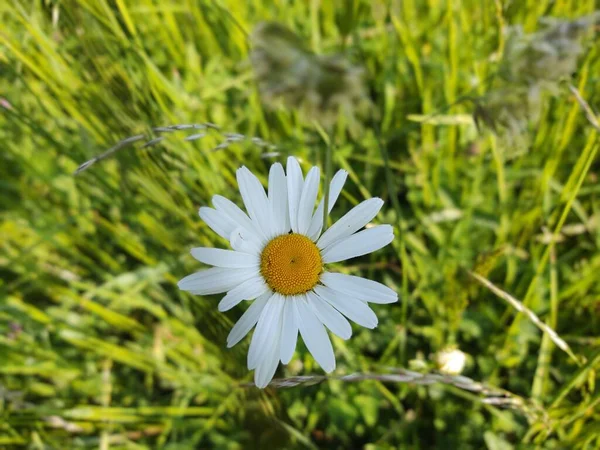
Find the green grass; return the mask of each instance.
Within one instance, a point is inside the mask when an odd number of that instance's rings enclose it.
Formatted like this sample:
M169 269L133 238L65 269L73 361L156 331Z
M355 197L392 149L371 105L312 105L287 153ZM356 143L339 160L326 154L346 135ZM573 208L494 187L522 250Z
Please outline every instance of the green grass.
M600 444L600 395L597 385L600 362L600 218L598 136L566 86L573 83L594 110L600 110L600 50L597 38L588 39L572 79L563 81L558 96L543 95L541 120L529 124L525 148L513 148L504 137L475 129L472 102L463 99L487 93L505 43L500 30L505 25L522 24L528 33L536 30L540 17L576 18L600 8L593 0L529 1L431 0L322 2L102 0L57 1L11 0L0 3L0 96L6 106L0 106L0 448L98 448L102 449L401 448L597 448ZM224 340L243 308L219 314L216 297L193 297L177 290L176 281L201 267L188 254L190 247L225 245L197 217L197 209L217 193L239 202L234 170L245 164L266 183L269 164L291 154L302 158L304 167L324 161L326 144L312 123L293 112L263 108L248 62L247 34L261 20L278 20L293 29L317 52L334 52L345 46L350 58L364 65L377 119L335 136L333 166L351 173L332 219L367 197L380 196L387 202L376 221L397 224L394 245L339 269L382 281L400 294L399 304L374 306L381 323L374 331L355 327L351 341L333 340L340 376L357 372L387 373L389 367L434 371L434 353L454 344L469 356L463 375L505 392L515 407L482 402L489 395L446 384L425 385L369 380L352 383L338 380L262 391L243 385L253 378L246 368L247 339L228 351ZM200 141L183 142L184 131L144 150L138 142L73 177L76 167L123 139L167 124L213 122L225 130L262 138L280 147L280 157L261 158L262 149L245 142L214 152L221 139L215 132ZM472 270L529 308L568 343L572 356L563 351L526 316L468 275ZM279 368L278 377L323 373L301 344L291 365ZM385 154L392 177L386 181Z

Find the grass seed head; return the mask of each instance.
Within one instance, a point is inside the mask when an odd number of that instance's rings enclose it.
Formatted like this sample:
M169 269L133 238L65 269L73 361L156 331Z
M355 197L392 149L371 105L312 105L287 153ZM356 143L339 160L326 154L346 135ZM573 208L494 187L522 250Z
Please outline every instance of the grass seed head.
M583 51L582 38L598 20L600 16L596 14L570 21L548 18L542 20L542 29L534 33L525 33L520 26L506 28L506 43L503 57L498 72L498 77L491 90L484 98L476 102L474 118L478 126L485 125L497 133L509 138L512 146L527 145L526 132L528 125L537 121L541 112L545 95L557 95L559 91L559 84L562 79L569 77L576 71L578 58Z
M356 114L362 114L370 105L363 83L364 70L353 65L342 55L316 55L307 48L299 37L281 24L270 22L259 24L251 35L252 50L250 57L254 70L262 100L268 106L275 107L281 104L301 110L307 117L315 118L325 126L333 125L340 111L351 118Z

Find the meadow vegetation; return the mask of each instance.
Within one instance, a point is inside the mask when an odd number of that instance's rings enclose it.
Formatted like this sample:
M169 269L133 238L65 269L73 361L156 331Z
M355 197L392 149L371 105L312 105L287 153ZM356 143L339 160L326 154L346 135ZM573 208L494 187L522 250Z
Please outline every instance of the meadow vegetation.
M331 448L336 449L471 449L555 448L592 449L600 447L600 396L597 373L600 368L600 177L598 123L593 111L600 110L600 46L593 18L572 35L543 31L582 17L591 17L600 6L595 0L390 0L283 1L191 0L6 0L0 6L0 448L223 449ZM328 146L332 149L332 168L348 170L349 179L332 215L332 221L365 198L380 197L387 202L375 222L395 224L394 244L339 268L383 283L399 292L399 303L374 306L380 324L374 331L356 327L350 340L333 339L338 367L329 380L301 344L291 364L279 368L274 386L258 391L246 366L248 339L228 350L225 338L244 308L218 313L218 296L192 296L177 289L177 280L201 267L188 253L193 246L226 246L199 218L196 211L218 193L241 204L234 171L245 164L266 184L270 164L294 154L305 168L315 163L324 168ZM249 59L251 31L262 21L276 21L295 32L309 53L340 54L362 71L368 108L353 117L335 116L330 133L307 111L264 104ZM128 137L142 135L76 174L77 167ZM172 124L208 124L204 129L152 130ZM448 354L465 358L464 368L448 365Z

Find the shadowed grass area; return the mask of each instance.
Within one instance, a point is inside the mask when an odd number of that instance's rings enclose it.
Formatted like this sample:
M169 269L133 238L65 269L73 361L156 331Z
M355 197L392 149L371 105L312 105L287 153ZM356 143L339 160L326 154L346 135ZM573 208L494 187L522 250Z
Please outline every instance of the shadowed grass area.
M98 0L60 1L0 1L0 447L5 448L315 448L488 448L494 450L530 447L591 449L600 446L598 377L600 333L600 220L598 134L568 86L572 84L594 112L600 110L600 49L593 29L584 38L576 70L559 83L555 95L541 91L539 119L527 116L522 136L478 130L472 117L479 99L512 85L497 86L505 44L504 26L521 24L526 33L537 31L542 16L571 19L591 14L600 6L592 0L534 1L353 0L325 2ZM228 245L201 223L196 211L218 193L241 205L234 170L245 164L266 184L269 164L295 154L303 166L324 165L327 142L318 126L295 111L263 108L248 59L250 31L263 20L277 20L299 34L316 54L344 51L354 63L363 66L373 114L337 129L332 164L350 174L330 221L361 201L377 195L387 202L375 222L396 224L396 240L383 250L339 266L339 270L383 282L401 295L399 304L373 306L380 323L374 331L356 327L348 342L332 336L337 359L336 380L305 379L295 387L260 390L245 385L253 379L245 364L249 337L230 350L225 345L227 334L246 306L218 313L218 296L192 296L178 290L176 281L202 267L189 254L190 247ZM437 353L454 345L467 355L463 380L435 375ZM324 374L301 343L291 364L278 368L278 378ZM76 168L126 138L142 134L165 139L149 147L135 141L75 176ZM204 130L152 131L153 127L208 123L221 127L194 141L184 138ZM260 138L277 149L235 139L215 152L227 132ZM378 374L354 382L341 378L354 372Z

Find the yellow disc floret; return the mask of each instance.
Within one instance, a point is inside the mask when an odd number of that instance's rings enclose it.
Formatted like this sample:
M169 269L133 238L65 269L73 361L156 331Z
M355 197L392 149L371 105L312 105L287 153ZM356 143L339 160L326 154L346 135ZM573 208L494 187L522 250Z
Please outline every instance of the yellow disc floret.
M313 241L304 235L296 234L289 234L276 237L267 244L262 252L261 259L261 272L266 282L272 290L284 295L295 295L307 292L317 284L323 265L319 250Z

